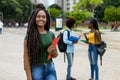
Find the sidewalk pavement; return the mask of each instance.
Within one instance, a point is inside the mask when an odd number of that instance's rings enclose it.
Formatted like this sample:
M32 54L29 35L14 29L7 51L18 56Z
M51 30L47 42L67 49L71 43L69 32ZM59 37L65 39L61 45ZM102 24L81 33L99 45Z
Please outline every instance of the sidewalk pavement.
M10 29L8 28L4 28L3 33L4 34L0 35L0 80L26 80L26 78L23 66L23 42L25 36L26 30L27 29L22 28L14 29L15 28ZM104 38L102 39L106 41L108 45L106 53L103 58L103 66L99 66L99 70L100 80L120 80L119 74L120 74L120 54L120 43L119 45L120 39L120 32L114 32L106 31L107 30L103 31L105 34L101 36ZM78 79L76 80L88 80L90 75L89 73L90 73L88 57L87 50L88 46L86 44L79 41L79 43L75 45L75 53L73 66L72 71L72 76L74 77ZM67 59L65 63L64 62L64 56L63 54L59 52L59 56L58 57L54 59L56 71L57 71L58 80L65 80L66 76L67 68ZM52 30L56 35L56 37L59 32L54 32L56 31ZM76 35L80 34L78 33L80 32L75 32ZM81 39L84 39L82 36ZM88 30L84 30L82 31L86 31Z

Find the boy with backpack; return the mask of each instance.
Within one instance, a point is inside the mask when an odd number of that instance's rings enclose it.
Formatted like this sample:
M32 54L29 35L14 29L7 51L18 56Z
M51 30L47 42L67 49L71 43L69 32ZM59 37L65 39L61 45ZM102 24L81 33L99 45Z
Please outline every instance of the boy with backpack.
M71 18L69 18L66 22L67 29L63 32L63 42L68 45L67 46L65 53L66 53L68 63L67 70L66 80L77 80L71 76L71 69L73 64L74 54L74 43L75 45L78 41L79 40L74 41L70 41L69 38L70 36L74 36L74 31L72 29L76 26L74 26L76 22L75 19ZM68 35L69 35L69 36L68 37Z

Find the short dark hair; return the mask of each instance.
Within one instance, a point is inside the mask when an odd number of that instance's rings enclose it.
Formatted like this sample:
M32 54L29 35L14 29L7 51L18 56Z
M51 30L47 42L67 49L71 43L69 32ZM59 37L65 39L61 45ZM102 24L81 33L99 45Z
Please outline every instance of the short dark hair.
M74 18L70 18L66 21L66 25L69 29L70 28L73 26L75 26L73 25L77 22L76 21Z

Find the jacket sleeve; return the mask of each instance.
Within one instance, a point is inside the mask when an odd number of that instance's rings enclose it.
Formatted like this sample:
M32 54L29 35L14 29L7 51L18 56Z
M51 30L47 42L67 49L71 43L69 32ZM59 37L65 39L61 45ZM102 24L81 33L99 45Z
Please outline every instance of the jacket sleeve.
M66 43L68 45L73 45L72 41L69 41L68 38L68 33L69 32L65 31L63 33L63 39L64 43ZM69 36L70 38L70 35Z

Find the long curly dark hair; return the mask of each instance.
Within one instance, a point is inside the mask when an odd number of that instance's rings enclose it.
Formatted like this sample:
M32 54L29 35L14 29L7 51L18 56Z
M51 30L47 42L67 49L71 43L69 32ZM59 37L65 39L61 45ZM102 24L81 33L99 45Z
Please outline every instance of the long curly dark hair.
M44 27L45 30L48 31L49 31L50 25L50 17L47 11L43 8L39 8L35 10L34 10L30 16L28 20L28 24L27 33L28 36L27 41L28 52L31 58L32 55L32 58L36 60L37 63L38 59L38 52L41 56L43 52L43 46L42 41L40 37L40 34L37 28L36 19L37 13L42 10L43 11L44 11L46 15L47 21Z

